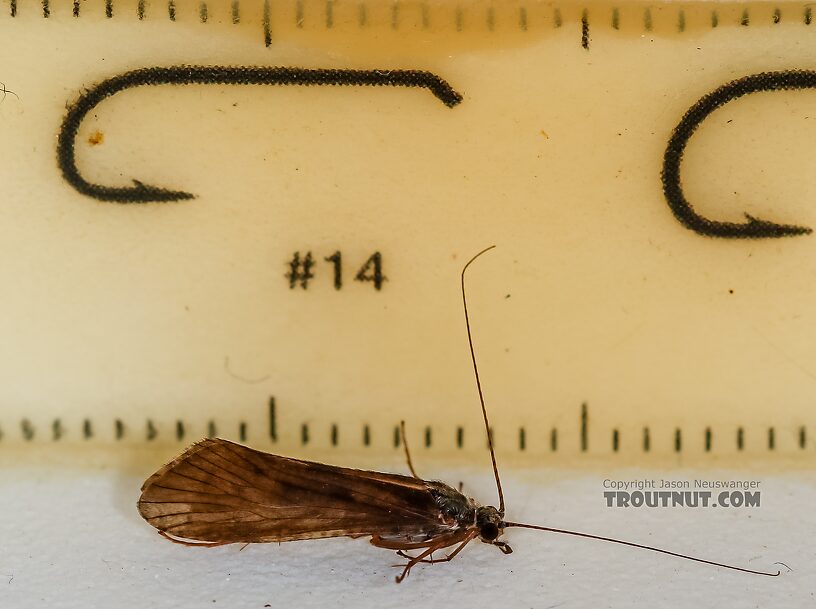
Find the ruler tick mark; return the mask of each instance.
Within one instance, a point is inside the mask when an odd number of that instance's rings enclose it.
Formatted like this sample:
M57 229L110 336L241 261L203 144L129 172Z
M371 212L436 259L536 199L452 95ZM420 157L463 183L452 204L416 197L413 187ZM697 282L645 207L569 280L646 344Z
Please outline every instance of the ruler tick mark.
M370 446L371 440L371 436L370 427L367 423L363 427L363 446Z
M582 13L581 22L581 45L585 50L589 50L589 23L588 10L584 9Z
M217 437L217 429L216 424L214 420L209 420L207 424L207 438L213 438Z
M653 27L652 13L650 8L645 8L643 18L644 28L647 32L651 32Z
M620 443L620 435L618 429L613 429L612 436L612 444L613 452L618 452Z
M613 29L619 30L620 26L620 20L619 9L616 7L612 9L612 17L611 24Z
M810 25L812 21L812 10L810 6L806 7L804 11L803 18L805 25Z
M391 15L391 28L396 31L399 27L400 19L400 7L399 2L394 2L391 6L390 17Z
M742 451L744 448L744 430L741 426L737 430L737 447L738 451Z
M747 8L745 8L741 16L740 23L741 26L749 26L750 24L749 12Z
M799 448L801 449L805 449L806 447L806 429L803 425L799 430L798 438L799 442Z
M706 452L710 452L712 447L712 431L710 427L706 427L704 434L704 444Z
M269 434L270 438L273 442L277 442L277 431L276 408L276 401L274 396L270 396L268 405L269 427Z
M326 0L325 7L325 27L328 29L332 29L334 24L334 4L333 0Z
M301 426L301 444L305 446L309 441L309 428L307 423L303 423Z
M460 426L456 428L456 442L457 448L462 449L464 445L464 428Z
M201 23L207 23L209 15L208 14L208 6L205 2L201 2L199 6L199 18Z
M684 10L680 9L678 13L678 19L677 26L678 32L683 33L686 28L686 19Z
M426 448L430 448L432 444L432 431L430 426L429 426L425 428L424 435L424 443Z
M427 3L423 3L421 7L421 12L422 28L427 31L430 27L430 9Z
M360 4L358 7L358 24L361 28L366 26L367 22L367 8L365 4Z
M27 419L23 419L21 422L21 432L23 437L25 441L30 441L34 438L35 430L31 422Z
M184 424L182 420L176 420L176 437L177 441L183 441L185 434L185 428Z
M52 427L53 441L59 441L62 437L64 432L60 418L53 421Z
M581 405L580 424L580 448L582 452L586 452L588 449L588 406L586 402Z
M650 432L649 427L643 427L643 452L649 452L651 447L650 436Z
M679 453L682 449L682 433L680 428L675 428L674 444L675 452Z
M120 419L116 419L114 422L114 435L116 440L122 440L124 436L125 432L125 427L123 421Z
M394 429L393 436L393 440L394 448L398 448L400 446L401 442L401 436L400 427L398 424Z
M146 426L146 440L150 441L154 440L157 436L158 432L152 420L148 418Z
M528 20L527 11L525 7L519 7L519 26L522 31L526 31L528 28Z
M495 10L493 6L489 6L487 10L486 15L486 24L489 31L494 31L495 25Z
M330 441L332 446L338 446L338 428L337 424L332 424L330 430Z
M717 28L719 23L719 19L718 14L716 10L712 10L711 15L711 28Z
M16 17L17 15L17 0L10 0L10 16L12 17Z
M83 438L86 440L93 438L93 432L91 420L86 418L83 422Z
M775 448L775 430L772 426L768 430L768 450L772 452Z
M50 7L49 0L42 0L42 14L43 18L47 18L46 19L50 17Z
M271 14L270 5L270 0L264 0L263 7L263 14L262 19L264 43L267 48L271 46L271 30L270 19L271 21L270 12Z
M111 18L113 17L113 0L106 0L105 3L105 12L106 18L110 19Z
M556 8L555 7L553 16L554 22L554 27L559 29L562 25L563 21L562 22L562 17L560 9Z
M243 421L241 421L239 425L239 437L242 442L245 442L247 439L247 423Z
M175 22L176 18L176 8L175 1L173 0L169 0L168 3L168 16L170 20L171 21Z
M772 19L774 24L779 24L781 20L781 11L778 7L774 9L774 10Z
M462 7L457 5L455 13L455 23L457 32L461 32L464 27L464 15Z
M146 0L138 0L137 7L137 18L141 21L145 19ZM77 12L78 13L79 0L75 0L75 4Z
M240 5L239 0L234 0L231 4L231 20L232 24L240 24Z
M523 452L526 448L526 434L525 429L522 425L519 430L519 450Z
M298 0L296 3L295 22L297 28L302 29L304 24L304 6L302 1Z
M558 439L557 428L551 428L550 439L550 448L552 452L557 451L558 445Z

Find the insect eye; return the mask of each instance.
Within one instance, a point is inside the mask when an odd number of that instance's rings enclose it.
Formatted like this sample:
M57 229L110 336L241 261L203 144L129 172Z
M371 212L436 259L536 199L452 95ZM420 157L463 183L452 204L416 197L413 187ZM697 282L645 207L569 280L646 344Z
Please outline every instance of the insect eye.
M496 539L499 535L499 530L497 525L493 523L487 523L482 525L480 529L480 536L484 539L488 541L492 541Z

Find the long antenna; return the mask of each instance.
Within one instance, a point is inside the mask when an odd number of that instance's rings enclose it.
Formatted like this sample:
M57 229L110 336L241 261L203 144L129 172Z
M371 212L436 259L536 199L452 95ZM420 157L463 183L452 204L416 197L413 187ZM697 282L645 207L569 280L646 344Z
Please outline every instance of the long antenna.
M688 560L752 574L776 577L780 575L780 571L773 573L753 570L694 557L654 547L607 537L574 531L513 522L504 522L503 527L519 527L575 536L615 543L669 555Z
M484 421L485 425L494 474L498 491L499 503L498 511L503 517L505 509L504 499L498 470L493 446L492 437L484 400L472 338L471 329L469 321L465 284L465 273L470 265L479 257L497 246L493 245L479 252L468 261L464 266L461 275L461 282L464 311L470 350L479 396Z

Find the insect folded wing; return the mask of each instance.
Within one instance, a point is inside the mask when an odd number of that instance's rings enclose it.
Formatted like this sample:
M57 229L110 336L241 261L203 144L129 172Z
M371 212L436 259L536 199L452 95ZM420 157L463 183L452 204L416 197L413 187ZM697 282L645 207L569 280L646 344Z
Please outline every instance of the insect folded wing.
M154 527L176 538L215 543L273 542L343 536L436 534L451 531L441 521L439 509L426 483L411 477L343 468L267 454L221 439L208 439L194 445L147 480L143 486L138 506L141 515Z

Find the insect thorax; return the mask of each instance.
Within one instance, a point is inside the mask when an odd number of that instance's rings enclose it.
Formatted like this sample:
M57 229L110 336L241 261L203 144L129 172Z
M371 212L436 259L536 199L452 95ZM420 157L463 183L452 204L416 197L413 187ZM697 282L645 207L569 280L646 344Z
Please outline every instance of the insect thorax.
M430 481L426 483L432 495L442 514L443 518L451 524L467 527L473 526L476 521L476 511L479 506L474 500L467 497L444 483L437 481Z

